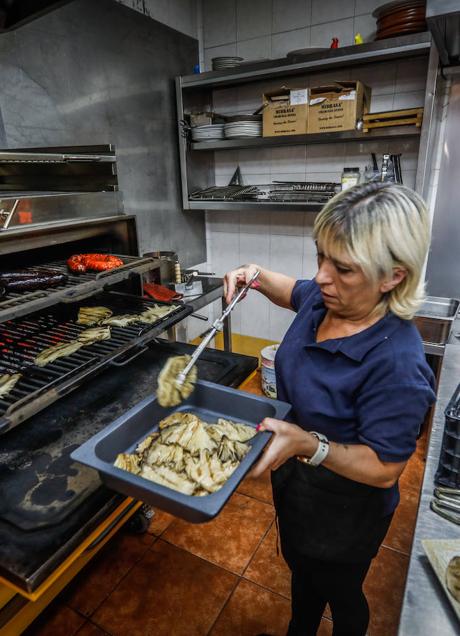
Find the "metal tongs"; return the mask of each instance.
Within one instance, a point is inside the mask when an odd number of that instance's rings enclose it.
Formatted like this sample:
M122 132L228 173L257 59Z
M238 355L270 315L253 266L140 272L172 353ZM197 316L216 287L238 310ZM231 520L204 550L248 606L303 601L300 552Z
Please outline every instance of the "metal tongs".
M430 506L433 511L452 522L460 525L460 490L446 487L437 487L434 491L434 497L431 502Z
M177 386L182 386L185 381L188 374L205 348L215 335L217 332L222 331L223 327L224 321L238 302L247 292L251 286L261 273L258 269L245 286L241 288L239 292L227 307L219 318L215 320L212 327L201 343L196 349L192 356L190 361L181 373L177 376L176 383Z

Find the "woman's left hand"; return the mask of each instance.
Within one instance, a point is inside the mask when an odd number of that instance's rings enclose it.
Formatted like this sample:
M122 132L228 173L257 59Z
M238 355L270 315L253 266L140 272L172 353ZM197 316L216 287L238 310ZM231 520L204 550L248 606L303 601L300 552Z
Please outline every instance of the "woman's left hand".
M290 458L297 455L305 455L310 456L314 454L318 441L313 435L294 424L271 418L265 418L257 430L262 431L272 431L274 434L262 457L250 473L251 477L258 477L267 469L275 470Z

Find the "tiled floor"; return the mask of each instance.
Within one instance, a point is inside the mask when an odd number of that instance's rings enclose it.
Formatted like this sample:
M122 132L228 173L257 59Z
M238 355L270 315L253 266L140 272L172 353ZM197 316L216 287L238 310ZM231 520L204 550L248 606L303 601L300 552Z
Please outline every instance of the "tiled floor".
M191 525L158 510L146 535L131 535L122 530L27 631L27 636L101 636L105 634L120 636L252 636L265 631L275 636L285 635L290 613L290 593L289 572L276 548L276 535L269 474L256 480L246 479L218 518L206 525ZM383 546L372 566L365 585L371 609L370 636L392 636L396 634L423 470L423 438L401 480L401 502ZM318 636L332 634L332 623L326 615L322 622ZM245 388L254 392L259 392L260 379L257 374Z

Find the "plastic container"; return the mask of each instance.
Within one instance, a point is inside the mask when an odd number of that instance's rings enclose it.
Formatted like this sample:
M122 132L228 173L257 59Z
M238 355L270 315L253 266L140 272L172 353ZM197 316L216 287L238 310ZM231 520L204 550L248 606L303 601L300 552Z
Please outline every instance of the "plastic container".
M459 384L450 401L445 411L445 425L439 462L434 483L456 489L460 488L460 384Z
M342 191L346 190L350 188L359 184L361 175L359 167L344 167L341 178Z
M248 442L251 448L232 475L217 492L201 497L186 495L113 466L118 453L133 452L139 442L156 429L160 420L177 411L193 412L206 422L214 422L220 417L247 424L256 427L266 416L284 420L291 408L289 404L246 393L241 391L205 381L198 381L192 395L180 405L172 408L162 408L153 394L128 411L77 449L71 453L72 459L97 470L103 483L112 489L194 523L209 521L218 514L262 452L271 437L270 432L260 432Z
M265 394L266 395L271 398L276 399L277 395L275 369L275 358L279 345L271 345L264 348L261 352L261 379L262 389Z

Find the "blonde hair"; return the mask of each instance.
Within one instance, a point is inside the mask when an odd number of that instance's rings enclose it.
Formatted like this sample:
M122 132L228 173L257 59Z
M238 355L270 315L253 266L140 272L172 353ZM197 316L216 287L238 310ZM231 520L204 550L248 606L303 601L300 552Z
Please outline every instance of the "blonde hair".
M409 188L400 185L385 183L369 183L351 188L338 194L327 203L317 217L314 225L313 236L322 243L322 248L326 254L333 249L344 249L353 261L361 267L366 277L373 281L392 276L393 268L399 266L407 271L405 278L392 290L383 296L376 309L389 310L399 317L408 320L412 318L424 299L424 284L421 277L430 239L430 226L426 205L420 196Z

